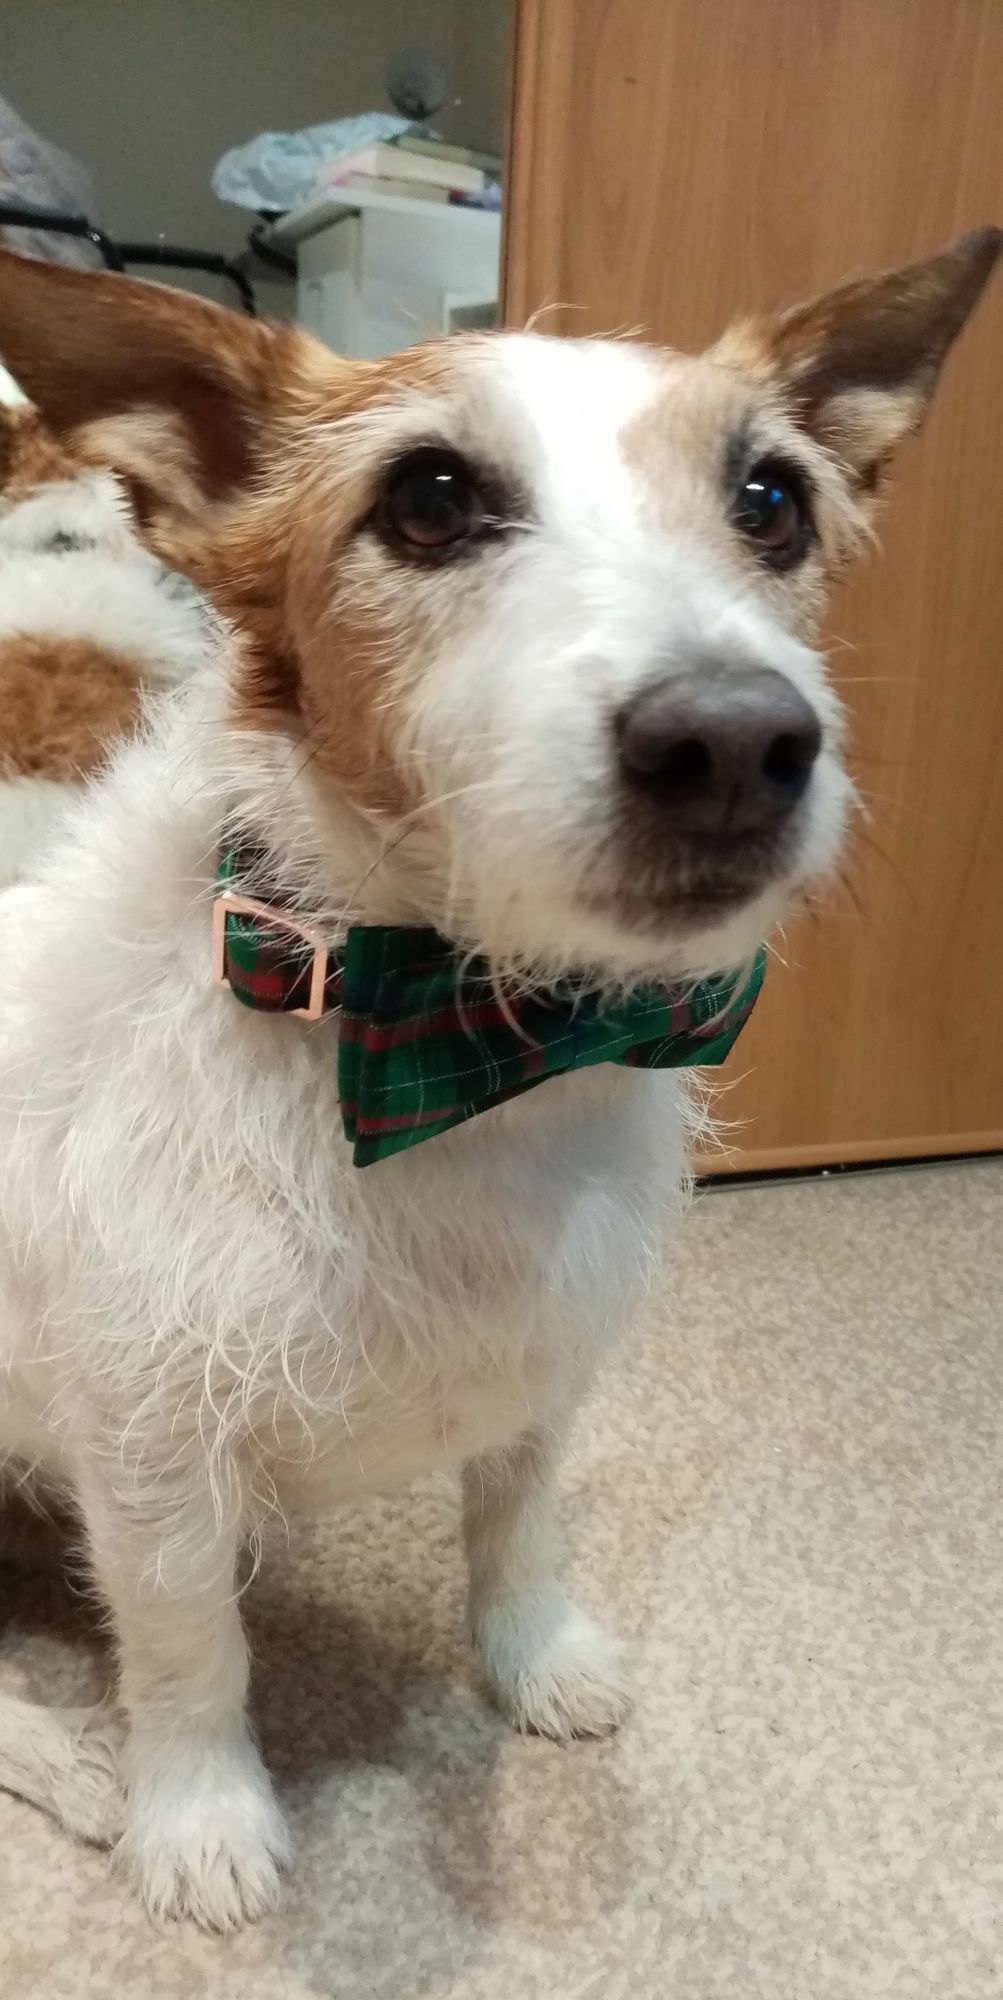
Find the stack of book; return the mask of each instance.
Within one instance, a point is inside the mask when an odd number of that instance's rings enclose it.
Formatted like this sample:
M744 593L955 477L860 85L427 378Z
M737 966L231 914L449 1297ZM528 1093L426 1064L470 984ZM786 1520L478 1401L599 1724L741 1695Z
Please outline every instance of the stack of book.
M499 179L501 171L500 157L420 135L403 134L395 140L370 144L351 154L342 156L325 168L317 184L317 193L341 189L374 192L438 202L479 205Z

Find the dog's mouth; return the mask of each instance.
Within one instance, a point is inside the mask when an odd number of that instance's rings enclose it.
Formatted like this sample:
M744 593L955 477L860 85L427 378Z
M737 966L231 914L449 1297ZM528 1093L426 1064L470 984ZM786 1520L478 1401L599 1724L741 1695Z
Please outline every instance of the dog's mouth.
M647 935L669 928L677 935L688 935L736 915L775 888L788 884L796 877L800 841L794 828L753 835L720 833L652 842L650 835L640 838L634 825L621 843L615 875L598 879L587 888L583 899L591 913Z

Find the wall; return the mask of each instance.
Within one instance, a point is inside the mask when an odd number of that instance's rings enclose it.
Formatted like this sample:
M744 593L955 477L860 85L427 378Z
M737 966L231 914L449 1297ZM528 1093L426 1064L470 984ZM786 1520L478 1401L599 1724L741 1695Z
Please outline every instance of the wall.
M389 55L409 45L434 49L448 70L451 100L436 119L437 128L464 142L501 148L505 112L508 0L284 0L60 0L3 0L3 64L0 89L31 124L87 163L98 184L104 222L117 235L154 238L161 232L181 243L233 252L243 247L250 218L216 201L209 187L210 172L222 151L266 129L290 129L364 109L390 109L382 80Z
M462 142L503 153L507 142L509 45L511 30L511 17L517 0L457 0L454 51L454 72L462 103L449 115ZM436 120L437 127L446 128L447 112Z

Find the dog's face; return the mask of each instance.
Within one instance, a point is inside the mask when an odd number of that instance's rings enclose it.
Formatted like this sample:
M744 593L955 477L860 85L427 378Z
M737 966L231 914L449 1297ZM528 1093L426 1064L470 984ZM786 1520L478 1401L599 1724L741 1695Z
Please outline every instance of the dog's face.
M158 518L156 466L130 466L155 529L248 638L233 697L235 722L302 748L300 786L320 848L348 810L367 825L416 911L505 966L552 973L585 966L611 978L704 973L745 961L801 884L832 866L853 795L841 761L841 712L813 643L827 579L859 542L888 452L919 419L944 354L982 288L999 246L987 231L925 264L734 332L707 356L693 360L622 342L564 342L518 334L465 338L413 350L385 364L344 364L301 335L248 326L157 288L45 271L50 312L69 283L80 303L127 311L160 361L140 360L132 388L100 392L99 340L89 335L76 393L71 327L32 369L45 312L37 269L0 272L0 349L65 429L115 409L173 408L191 428L196 453L184 506Z
M673 358L639 347L505 335L417 354L365 411L325 417L324 389L289 454L299 495L289 494L287 600L298 708L319 803L326 783L384 822L398 866L424 878L422 899L446 929L517 965L598 967L618 975L656 966L696 972L742 961L776 920L795 885L832 864L848 808L839 707L811 644L825 576L860 531L856 499L828 454L795 426L771 390L719 361Z

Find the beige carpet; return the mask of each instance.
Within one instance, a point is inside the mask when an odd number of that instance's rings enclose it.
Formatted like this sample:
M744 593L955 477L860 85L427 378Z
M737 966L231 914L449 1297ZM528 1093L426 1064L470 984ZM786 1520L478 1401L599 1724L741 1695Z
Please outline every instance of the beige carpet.
M639 1708L617 1741L567 1750L512 1738L478 1697L465 1652L452 1492L439 1482L297 1534L287 1559L274 1560L251 1598L260 1729L301 1845L281 1916L233 1941L154 1931L111 1879L103 1856L73 1847L31 1809L0 1798L0 1989L5 1999L312 2000L313 1995L422 2000L906 2000L999 2000L1003 1985L1003 1166L991 1165L708 1196L691 1219L678 1275L594 1403L566 1481L566 1515L583 1597L636 1640ZM51 1699L87 1681L85 1614L33 1566L1 1565L0 1675Z

